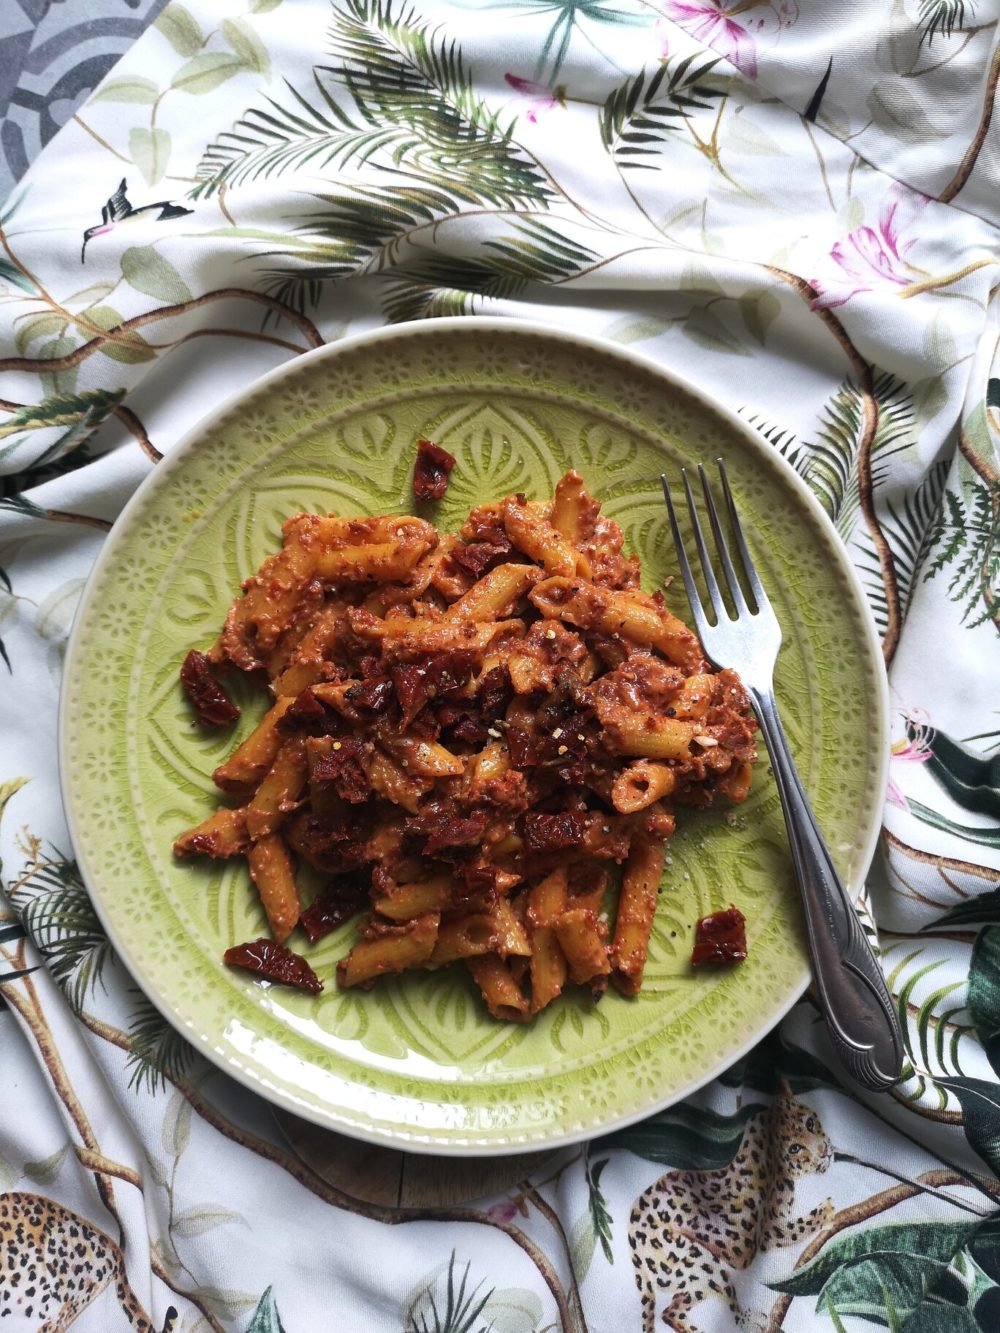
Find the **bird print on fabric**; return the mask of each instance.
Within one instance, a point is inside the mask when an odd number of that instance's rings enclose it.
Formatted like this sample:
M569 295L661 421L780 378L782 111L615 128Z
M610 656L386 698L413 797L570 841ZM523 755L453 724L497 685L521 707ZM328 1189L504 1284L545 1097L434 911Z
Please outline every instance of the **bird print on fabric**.
M127 197L127 180L123 177L116 191L102 208L102 222L84 230L81 252L81 263L85 262L86 243L97 236L111 232L116 227L143 217L156 222L169 221L190 214L194 211L170 201L162 201L133 208Z

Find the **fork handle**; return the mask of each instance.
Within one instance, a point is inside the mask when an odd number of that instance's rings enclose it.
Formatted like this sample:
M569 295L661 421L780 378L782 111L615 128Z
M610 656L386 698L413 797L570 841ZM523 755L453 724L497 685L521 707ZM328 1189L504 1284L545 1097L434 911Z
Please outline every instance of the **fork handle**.
M857 915L819 829L797 771L780 718L773 693L748 687L768 749L785 819L793 862L802 893L810 956L820 1004L836 1052L845 1069L858 1084L872 1091L883 1091L899 1079L902 1070L903 1044L898 1018L880 966L863 931Z

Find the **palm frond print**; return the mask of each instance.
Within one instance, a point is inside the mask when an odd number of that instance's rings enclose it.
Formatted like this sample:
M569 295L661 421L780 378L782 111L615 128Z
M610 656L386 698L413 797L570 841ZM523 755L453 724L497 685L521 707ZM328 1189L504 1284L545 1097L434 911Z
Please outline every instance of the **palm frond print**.
M506 237L486 242L477 258L464 260L427 255L398 266L387 280L383 309L391 322L476 313L483 300L510 300L520 297L531 282L559 283L596 261L598 255L536 218L516 219Z
M139 992L134 990L135 1005L129 1024L129 1047L127 1063L130 1072L129 1086L138 1089L146 1088L150 1092L155 1092L158 1087L185 1074L190 1067L194 1056L193 1048L167 1021L151 1001Z
M237 124L204 151L192 197L208 197L223 186L238 187L288 171L306 172L315 179L314 205L287 232L259 233L262 282L268 292L299 309L317 303L324 285L364 273L393 272L394 282L386 291L386 312L391 320L470 311L476 297L515 295L529 282L565 281L593 262L596 255L536 218L555 198L544 170L513 140L514 119L507 124L476 95L459 46L405 5L396 7L392 0L346 0L333 12L329 36L331 63L314 67L305 91L287 84L282 97L248 110ZM464 213L489 213L511 221L508 234L485 243L479 253L444 263L425 252L414 256L406 249L415 236Z
M33 859L10 893L25 928L47 960L50 972L64 990L74 1012L82 1013L87 995L103 985L102 973L111 954L111 946L82 881L76 861L54 848L45 856L37 845L33 850Z
M948 488L930 531L927 545L935 552L925 575L925 580L933 579L937 574L949 571L948 593L951 600L962 606L962 622L972 627L991 621L1000 628L1000 490L975 477L964 493Z
M474 91L457 44L442 37L435 27L419 20L412 8L393 9L392 0L346 0L344 9L334 10L329 36L334 64L314 68L308 96L288 85L284 104L269 98L265 109L250 109L236 126L207 149L197 172L200 182L191 192L192 198L211 194L225 182L234 186L291 169L342 172L374 162L400 184L418 178L426 192L425 201L436 212L472 203L506 208L544 206L553 193L539 167L512 143L513 122L505 128ZM353 102L353 114L338 104L330 87L345 87Z
M956 30L961 31L964 27L966 8L965 0L920 0L919 13L919 22L921 29L921 41L933 42L936 35L945 39L950 38ZM974 6L969 5L970 12Z
M602 109L600 124L602 142L620 169L658 169L655 159L662 144L678 123L698 110L711 110L711 99L722 95L723 86L707 81L707 77L719 62L718 56L701 61L694 56L688 56L677 62L664 59L649 77L644 70L611 92Z

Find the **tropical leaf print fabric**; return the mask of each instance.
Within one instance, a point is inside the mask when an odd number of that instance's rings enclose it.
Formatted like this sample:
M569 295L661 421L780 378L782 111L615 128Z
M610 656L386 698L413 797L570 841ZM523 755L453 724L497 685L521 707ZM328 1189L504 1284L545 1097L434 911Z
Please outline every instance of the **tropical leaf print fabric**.
M301 1331L319 1328L601 1333L626 1329L995 1329L1000 1322L1000 558L1000 367L997 362L997 16L994 5L901 0L890 7L637 0L192 0L168 5L31 166L0 213L0 1054L0 1313L16 1328ZM442 1212L373 1207L323 1185L282 1143L267 1106L207 1065L164 1023L117 961L81 882L61 812L54 736L62 657L79 593L110 526L139 482L197 418L261 373L315 346L393 322L478 313L532 318L625 343L680 372L733 409L799 472L834 522L867 591L889 669L893 726L891 780L866 909L908 1037L905 1076L889 1096L863 1098L838 1081L818 1013L806 998L756 1051L687 1103L561 1155L515 1191ZM76 1244L79 1273L46 1262Z

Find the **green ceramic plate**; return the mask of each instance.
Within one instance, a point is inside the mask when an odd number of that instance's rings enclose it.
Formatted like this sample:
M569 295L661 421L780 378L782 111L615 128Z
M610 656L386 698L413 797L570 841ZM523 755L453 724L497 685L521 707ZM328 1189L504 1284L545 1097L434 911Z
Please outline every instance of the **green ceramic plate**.
M515 321L459 319L395 327L323 348L274 371L202 423L143 483L107 541L83 597L67 659L61 723L62 773L71 830L87 884L113 943L141 986L177 1028L225 1070L282 1106L343 1132L394 1146L459 1154L511 1152L571 1141L646 1115L689 1093L739 1057L790 1008L808 978L802 930L778 800L763 759L748 803L736 809L687 814L671 847L643 992L632 1001L610 992L596 1008L580 994L555 1003L530 1026L505 1026L488 1018L468 979L456 968L392 979L369 993L338 991L332 971L352 935L350 925L305 952L328 985L319 998L260 983L221 964L224 948L262 932L263 919L243 863L175 863L171 840L215 807L210 773L233 745L233 735L206 736L193 722L176 677L186 649L211 643L237 586L279 543L282 520L300 510L344 513L408 512L414 441L431 436L459 458L438 522L455 529L472 505L518 491L547 498L565 469L576 466L642 559L647 587L660 586L672 569L658 474L719 456L725 458L758 565L785 629L777 689L802 775L846 882L857 892L873 851L885 778L886 688L878 647L854 575L829 523L792 470L738 420L653 364L618 347ZM733 900L748 919L749 960L733 969L692 971L688 963L695 918ZM252 727L264 701L250 694L239 735Z

